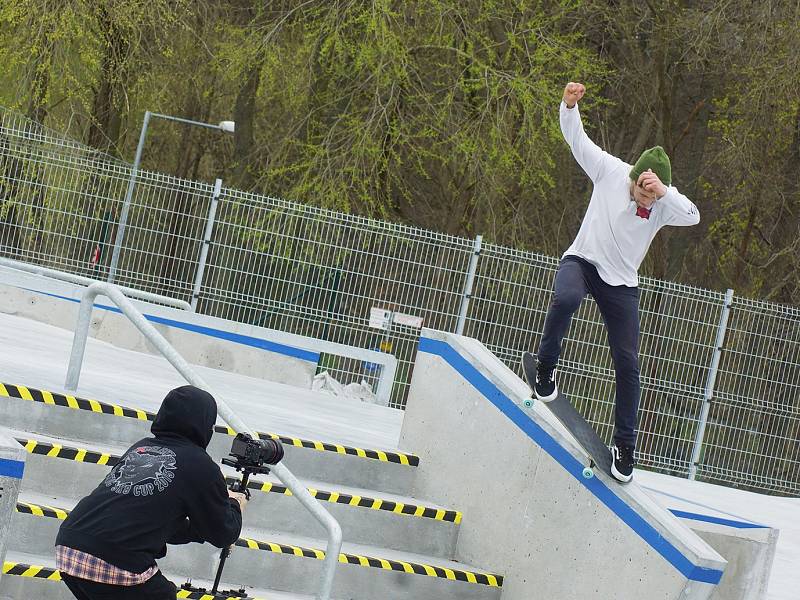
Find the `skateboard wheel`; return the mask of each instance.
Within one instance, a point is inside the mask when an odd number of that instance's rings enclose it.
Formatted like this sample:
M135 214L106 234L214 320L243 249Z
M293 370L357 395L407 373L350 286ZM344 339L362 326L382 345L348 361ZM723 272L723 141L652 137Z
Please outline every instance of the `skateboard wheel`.
M523 406L527 408L531 408L533 406L534 402L535 401L531 398L529 398L523 401Z
M584 478L589 479L593 478L594 476L594 472L592 468L590 467L585 467L583 470L582 474Z

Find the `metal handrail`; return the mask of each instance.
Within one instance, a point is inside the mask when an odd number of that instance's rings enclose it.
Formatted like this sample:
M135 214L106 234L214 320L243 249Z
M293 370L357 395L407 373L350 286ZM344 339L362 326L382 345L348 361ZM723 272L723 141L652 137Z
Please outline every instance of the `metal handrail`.
M94 299L101 294L113 301L122 312L176 369L189 383L211 393L217 400L218 414L235 432L245 432L257 439L258 434L247 426L232 410L192 368L186 361L147 320L125 296L116 285L96 281L88 287L82 296L65 385L67 390L76 392L79 379L93 307ZM321 585L316 600L329 600L342 543L342 530L338 523L295 477L283 463L279 463L270 469L302 504L328 531L328 544L326 550Z
M0 265L21 271L53 278L83 286L89 286L99 281L90 278L40 266L21 262L11 259L0 257ZM149 302L172 307L188 311L193 311L191 305L185 301L153 293L126 287L117 286L126 296Z

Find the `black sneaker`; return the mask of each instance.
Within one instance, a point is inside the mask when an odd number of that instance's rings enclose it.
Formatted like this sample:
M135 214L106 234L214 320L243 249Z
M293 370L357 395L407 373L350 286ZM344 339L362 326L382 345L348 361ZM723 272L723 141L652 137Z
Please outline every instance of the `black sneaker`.
M614 478L623 483L631 482L633 475L633 468L635 464L634 450L634 446L619 445L615 445L611 447L612 459L611 473Z
M555 379L555 375L556 369L555 365L547 366L540 363L537 366L537 374L534 389L535 394L538 400L545 402L549 402L556 399L558 395L558 390Z

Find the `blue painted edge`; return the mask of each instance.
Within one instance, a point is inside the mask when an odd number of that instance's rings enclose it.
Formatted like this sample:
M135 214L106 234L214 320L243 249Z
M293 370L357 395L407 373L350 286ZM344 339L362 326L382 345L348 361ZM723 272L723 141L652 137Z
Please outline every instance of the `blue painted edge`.
M22 461L0 458L0 476L22 479L23 477L25 463Z
M582 474L584 465L576 459L558 442L534 421L513 401L446 342L429 338L420 337L419 351L441 357L540 447L552 457L580 483L584 486L633 530L647 543L689 580L717 585L724 574L721 570L695 565L634 510L628 505L598 478L585 479Z
M768 526L753 523L738 521L716 517L674 509L670 509L671 513L680 518L688 519L731 527L739 529L768 529Z
M144 315L148 321L193 332L276 353L317 364L320 358L320 354L315 352L273 342L255 337L232 333L226 331L151 315ZM80 304L80 300L38 290L29 289L28 291L65 300ZM100 304L93 304L96 308L122 314L121 310L115 306L111 306Z

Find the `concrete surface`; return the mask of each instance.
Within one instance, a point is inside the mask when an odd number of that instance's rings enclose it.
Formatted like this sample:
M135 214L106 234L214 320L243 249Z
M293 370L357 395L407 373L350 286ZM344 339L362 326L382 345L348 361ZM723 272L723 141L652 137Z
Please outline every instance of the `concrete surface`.
M7 429L0 427L0 565L3 564L9 543L13 545L11 523L24 474L26 457L24 452Z
M770 527L730 519L715 517L683 511L673 511L676 516L725 558L729 562L725 573L712 598L716 600L762 600L766 598L768 585L777 547L779 531Z
M528 386L477 341L424 329L400 440L401 448L414 448L421 459L413 492L446 504L458 498L465 520L471 524L460 532L455 558L469 562L477 558L490 569L504 567L504 600L527 600L531 598L702 599L710 598L727 564L723 557L634 484L620 486L603 472L588 480L581 476L584 455L546 408L537 404L527 413L519 405L529 394Z
M307 388L311 387L320 353L309 351L303 346L301 337L197 314L173 308L132 300L135 306L146 315L153 325L189 363ZM32 319L70 331L74 330L81 295L85 287L0 266L0 312ZM117 347L153 354L158 353L125 316L120 314L108 299L100 296L95 303L90 330L90 337L112 343Z
M247 420L260 430L349 444L364 448L375 447L391 450L397 449L402 413L380 407L331 399L297 388L199 367L211 384L234 397L227 400L246 415ZM323 456L331 454L291 447L288 452L295 452L298 462L290 468L311 478L370 489L376 493L386 484L384 491L410 497L424 497L441 505L465 511L456 558L461 561L470 539L474 542L483 537L489 548L506 534L506 530L496 528L494 494L471 481L452 496L460 499L455 503L444 502L430 494L420 494L414 486L413 473L416 469L373 461L363 461L380 467L373 472L346 483L338 478L357 472L348 461L361 459L343 455ZM96 340L90 340L86 371L78 395L156 411L161 395L171 387L182 383L179 377L157 357L122 350ZM0 379L44 388L58 388L66 365L71 333L36 322L0 314ZM473 341L463 340L463 354L473 358L465 364L478 364L477 370L503 395L527 394L527 386L518 380L504 377L502 363ZM560 503L566 532L575 530L583 535L592 548L607 543L602 532L580 531L579 525L570 523L576 509L590 504L576 504L581 492L576 491L569 497L572 504ZM579 558L577 562L549 571L539 568L549 578L557 577L571 583L569 597L583 597L571 593L580 589L579 575L588 572L587 563ZM455 469L472 481L473 470L479 479L487 468L479 461L475 464L475 453L466 451ZM431 418L442 420L449 402L438 388L424 400L432 405ZM106 426L87 422L86 441L97 443L110 429ZM386 573L376 579L389 587L404 586L402 574ZM527 494L524 507L515 507L513 514L536 509L537 497L523 488L522 493ZM469 562L492 571L508 575L505 569L493 569L483 557L493 554L477 551L481 559ZM446 454L454 452L447 442L452 431L444 431L438 441L438 448ZM470 430L475 439L467 438L470 445L483 449L482 427ZM52 598L23 585L23 593L13 598ZM229 443L224 436L215 436L214 453L222 455ZM452 386L449 373L437 383L450 394L462 389ZM432 590L441 598L461 597L455 590ZM625 577L624 586L635 583L636 571L624 570ZM567 468L551 456L561 469L572 476L572 484L580 483L567 463ZM509 590L516 589L516 583L508 577L503 598L512 598ZM31 585L53 590L52 582L28 580ZM541 428L550 433L558 432L558 423L545 423ZM580 453L566 444L568 452L579 466ZM514 470L504 466L507 459L505 455L497 460L499 467L512 474ZM120 442L139 432L131 430L119 432ZM46 426L37 415L29 414L27 422ZM380 586L370 588L378 594L369 600L385 600L386 594L380 595ZM733 565L727 569L723 584L728 576L738 573L738 567ZM598 597L590 590L586 598L618 598L616 594ZM480 506L489 516L484 520L477 519ZM400 448L413 452L417 448L404 442ZM0 598L4 597L9 585L4 583L0 588ZM258 516L258 528L265 528L268 523ZM461 429L461 423L457 419L451 422L452 428ZM15 417L21 419L33 410L27 409ZM769 566L765 565L761 578L766 579ZM397 478L403 481L393 489L392 482ZM483 416L478 410L475 419L482 423ZM643 501L633 493L631 503ZM308 472L296 466L307 462ZM474 524L484 533L473 534ZM22 578L9 577L17 586ZM441 471L449 478L454 469ZM526 482L542 481L534 477L527 477ZM772 505L758 498L765 509ZM423 456L422 467L426 467L429 458ZM10 414L0 414L0 421L9 418ZM721 598L722 584L714 597ZM535 576L539 576L528 564L528 571ZM663 510L672 508L671 503L664 503ZM520 545L517 552L523 553L528 550ZM80 422L80 411L65 411L77 415ZM639 597L662 597L648 593ZM496 597L497 590L491 590L489 597ZM260 556L263 552L242 550ZM486 394L477 400L486 403ZM416 532L413 536L424 536L425 532ZM539 556L546 556L547 552L537 551ZM514 452L512 456L524 454L524 447L522 452ZM341 461L339 466L331 467L336 461ZM655 477L659 481L673 478ZM690 587L689 594L698 591ZM538 590L532 598L540 597ZM787 584L786 589L797 589ZM491 386L482 390L491 392ZM287 556L274 557L289 560ZM97 467L101 472L107 468ZM561 553L563 548L555 547ZM687 595L683 597L704 597Z

